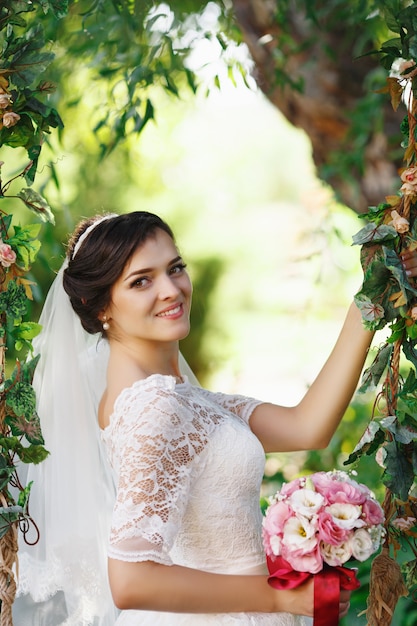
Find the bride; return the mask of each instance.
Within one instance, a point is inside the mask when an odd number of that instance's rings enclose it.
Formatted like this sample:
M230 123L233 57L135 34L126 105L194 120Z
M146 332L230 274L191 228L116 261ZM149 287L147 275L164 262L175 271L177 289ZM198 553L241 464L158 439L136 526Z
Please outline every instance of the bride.
M41 356L34 381L46 447L52 453L44 463L30 468L28 480L34 480L30 513L40 528L41 540L35 545L20 544L19 596L14 607L15 625L122 626L200 626L208 624L268 626L302 626L305 616L313 616L313 585L311 581L294 590L274 590L268 583L261 537L262 519L259 500L265 453L324 448L335 432L357 384L373 334L364 329L359 311L352 303L334 349L319 374L297 406L285 407L242 396L211 392L200 387L180 357L179 342L189 333L192 284L170 227L158 217L145 211L103 216L81 222L69 243L67 259L52 286L40 321L44 328L35 347ZM348 612L350 592L341 591L340 617ZM413 259L408 262L408 271L417 274Z

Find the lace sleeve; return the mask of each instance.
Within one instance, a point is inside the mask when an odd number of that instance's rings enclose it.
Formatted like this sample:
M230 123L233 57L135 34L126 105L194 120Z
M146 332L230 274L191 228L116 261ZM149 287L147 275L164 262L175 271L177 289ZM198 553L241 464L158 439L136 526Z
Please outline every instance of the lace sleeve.
M191 481L198 471L200 454L205 444L205 438L195 416L176 394L168 389L157 388L136 394L131 390L118 410L118 415L111 427L110 457L118 478L117 495L112 520L109 551L110 557L126 561L138 561L151 560L168 565L172 563L168 553L174 542L188 498Z
M223 407L224 409L233 413L239 417L246 423L248 423L252 413L256 407L264 402L254 398L236 394L228 394L220 392L212 392L201 388L201 393L206 396L206 398Z

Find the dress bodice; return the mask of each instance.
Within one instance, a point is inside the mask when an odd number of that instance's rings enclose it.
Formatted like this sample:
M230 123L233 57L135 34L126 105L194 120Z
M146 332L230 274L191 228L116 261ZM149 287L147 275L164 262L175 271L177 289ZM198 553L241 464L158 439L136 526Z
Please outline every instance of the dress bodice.
M176 384L173 377L156 375L127 388L117 400L110 423L103 436L108 448L110 459L117 475L118 493L113 516L109 554L115 558L134 561L152 559L165 564L175 563L212 571L227 572L239 565L244 568L259 565L264 559L259 530L261 522L259 495L264 466L264 453L259 441L249 429L248 418L258 402L252 399L215 393L191 385L187 382Z
M259 503L260 490L265 461L263 447L249 428L249 417L260 401L241 396L210 392L185 382L179 384L170 376L154 375L123 391L116 402L109 424L102 436L117 477L117 494L110 537L109 557L129 561L153 560L166 565L176 564L217 573L236 574L267 573L261 537L262 518ZM295 626L302 623L301 619L287 614L232 614L192 616L133 611L123 611L117 625L153 624L241 624Z

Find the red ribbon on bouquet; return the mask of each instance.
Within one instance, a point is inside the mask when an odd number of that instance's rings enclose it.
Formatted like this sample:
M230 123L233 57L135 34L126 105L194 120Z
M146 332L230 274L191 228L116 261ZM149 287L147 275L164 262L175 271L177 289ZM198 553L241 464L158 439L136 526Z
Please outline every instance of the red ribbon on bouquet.
M339 611L340 589L353 590L359 588L360 584L356 576L355 570L339 566L332 567L327 565L315 575L308 572L301 572L294 570L288 562L281 557L267 558L267 564L270 575L268 579L269 584L276 589L286 590L298 587L314 575L314 626L339 626Z

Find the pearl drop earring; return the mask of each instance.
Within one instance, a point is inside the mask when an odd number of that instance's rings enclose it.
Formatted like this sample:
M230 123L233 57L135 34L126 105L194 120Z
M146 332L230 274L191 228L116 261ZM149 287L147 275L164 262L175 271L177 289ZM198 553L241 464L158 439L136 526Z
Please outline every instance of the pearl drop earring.
M107 317L105 316L103 316L102 323L102 327L104 331L108 331L110 327L110 325L107 321Z

